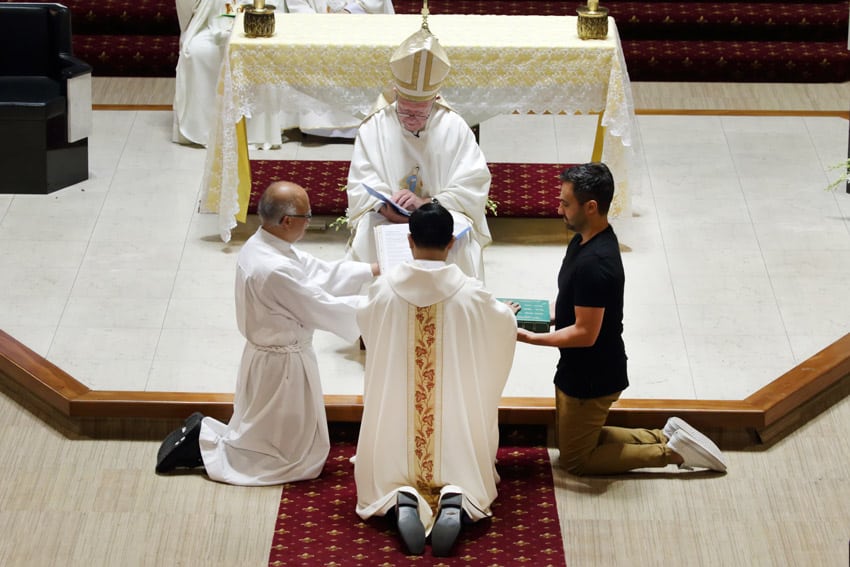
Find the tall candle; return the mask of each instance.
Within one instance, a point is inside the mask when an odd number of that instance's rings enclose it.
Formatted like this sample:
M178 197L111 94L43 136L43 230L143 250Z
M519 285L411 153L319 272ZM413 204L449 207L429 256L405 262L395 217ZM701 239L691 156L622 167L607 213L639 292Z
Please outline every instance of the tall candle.
M599 3L598 0L588 0L587 3L587 7L589 11L593 12L597 11Z
M263 10L265 6L265 0L254 0L253 5L255 10Z

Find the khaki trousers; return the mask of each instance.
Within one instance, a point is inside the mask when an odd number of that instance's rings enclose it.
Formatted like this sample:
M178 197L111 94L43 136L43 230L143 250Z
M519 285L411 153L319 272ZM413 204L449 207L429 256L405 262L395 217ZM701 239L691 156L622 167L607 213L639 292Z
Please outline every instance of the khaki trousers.
M670 464L672 452L667 446L667 437L659 429L631 429L604 425L611 406L620 397L620 392L600 398L581 399L568 396L556 387L557 442L560 452L560 465L569 472L576 475L602 475L622 473L635 469L647 467L663 467Z

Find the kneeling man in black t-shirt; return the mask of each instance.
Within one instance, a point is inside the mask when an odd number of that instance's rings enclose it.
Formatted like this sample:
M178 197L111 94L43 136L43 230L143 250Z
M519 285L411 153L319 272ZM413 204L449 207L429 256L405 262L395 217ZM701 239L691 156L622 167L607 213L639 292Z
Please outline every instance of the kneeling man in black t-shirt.
M601 163L589 163L566 169L561 175L559 212L568 228L576 233L569 244L558 277L558 294L555 306L553 332L535 333L519 328L517 341L559 348L560 358L555 376L560 463L568 472L578 475L614 474L647 467L663 467L673 463L684 468L698 467L725 472L726 466L722 453L711 440L681 419L673 416L662 429L633 429L605 426L610 408L628 385L626 353L622 337L625 276L617 237L606 217L614 194L614 180L607 166Z

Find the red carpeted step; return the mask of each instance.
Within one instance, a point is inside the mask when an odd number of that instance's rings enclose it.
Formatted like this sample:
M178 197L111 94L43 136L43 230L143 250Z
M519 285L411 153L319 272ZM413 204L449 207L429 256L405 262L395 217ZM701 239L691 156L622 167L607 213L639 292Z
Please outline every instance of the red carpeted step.
M312 212L318 215L344 215L347 204L345 189L349 167L349 161L302 161L252 160L250 163L252 180L252 184L248 212L254 215L261 194L270 183L277 181L293 181L301 185L309 192Z
M523 566L537 567L565 565L563 542L556 503L550 462L546 447L502 446L498 449L496 464L501 480L498 486L498 497L492 504L493 517L463 527L452 558L434 558L428 550L424 556L406 556L396 530L384 517L374 517L364 522L354 513L357 497L351 458L357 448L354 442L332 444L323 472L317 479L283 485L268 562L268 566L390 566L395 567L444 565Z
M841 82L850 80L847 61L847 33L848 13L846 0L817 0L805 1L764 0L749 2L738 0L688 1L675 0L601 0L617 22L631 79L636 81ZM75 55L92 64L96 76L174 76L179 33L174 0L67 0L72 13ZM429 7L434 14L574 15L577 7L586 2L554 0L430 0ZM396 11L403 14L420 13L422 0L394 0Z
M251 160L252 186L248 212L254 214L260 196L266 187L273 181L290 180L299 183L309 192L313 214L339 216L344 215L347 204L345 189L349 166L348 161L285 161ZM492 175L490 197L498 203L497 215L507 217L557 217L558 193L558 176L566 165L559 164L537 164L491 163L489 167Z
M587 2L569 0L429 0L429 9L431 14L485 14L508 15L575 15L577 6L585 6ZM788 4L787 0L759 0L752 2L744 2L740 0L711 0L704 3L751 5L761 10L772 10L774 6ZM392 0L396 12L406 14L419 14L422 8L422 0ZM647 0L601 0L599 5L612 10L624 4L648 4ZM699 0L684 2L680 0L657 0L651 3L656 6L664 4L681 4L687 7L705 2ZM843 0L811 0L805 4L812 7L822 5L841 4Z
M166 0L65 0L65 4L71 9L74 15L73 26L74 33L93 34L106 34L115 35L119 34L140 35L176 35L180 33L175 1Z
M749 41L673 41L642 40L622 43L628 64L629 74L634 80L653 81L738 82L794 82L799 83L842 82L850 80L850 55L846 42L773 42Z
M72 15L72 30L73 34L90 35L179 35L180 31L177 16L175 0L62 0L62 4L68 7ZM26 0L4 0L8 1L28 1Z
M842 82L850 80L847 45L848 12L846 0L813 0L808 2L775 0L748 2L732 0L697 1L663 0L603 0L599 3L615 18L622 42L630 78L637 81L814 82ZM576 8L586 2L543 0L434 0L428 3L432 13L476 13L525 15L574 15ZM398 13L418 13L422 5L418 0L395 0L394 4Z
M577 2L557 0L429 0L429 9L432 14L485 14L508 15L574 15ZM421 12L422 6L422 0L392 0L396 13L407 14L417 14Z
M709 2L639 2L621 1L608 4L610 15L615 18L621 38L626 42L643 39L667 40L792 41L822 42L829 41L847 41L848 11L847 2L762 4L746 2L737 3Z
M776 0L767 2L719 1L696 1L602 0L601 4L609 10L609 15L615 19L621 38L625 41L640 39L671 40L675 39L704 40L765 40L846 41L848 25L847 3L842 0L823 0L812 2L783 2ZM450 2L428 2L432 13L519 15L576 15L577 6L585 6L585 2L563 2L548 0L496 0L492 1L454 0ZM400 13L418 13L421 9L421 2L414 0L395 0L396 11Z
M72 43L75 56L91 65L95 76L167 77L174 76L178 57L179 36L117 35L73 35Z

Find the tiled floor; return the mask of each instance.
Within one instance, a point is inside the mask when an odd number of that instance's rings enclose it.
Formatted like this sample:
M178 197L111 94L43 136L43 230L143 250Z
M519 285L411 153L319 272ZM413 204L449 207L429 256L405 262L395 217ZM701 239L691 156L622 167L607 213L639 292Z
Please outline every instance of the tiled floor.
M745 397L850 330L850 301L846 296L850 272L850 194L824 191L835 172L827 169L847 156L847 121L837 118L643 115L638 117L642 154L635 171L641 191L633 196L634 215L612 221L623 245L627 279L625 330L632 385L626 396L698 399L735 399ZM98 111L90 144L91 180L46 196L0 196L0 327L93 389L232 392L242 344L234 322L232 293L234 260L240 244L257 226L240 227L229 245L218 240L215 217L196 213L205 150L170 143L171 113L160 111ZM491 225L496 242L485 251L488 286L498 295L551 298L566 240L560 221L524 221L496 218ZM574 163L589 160L596 117L504 116L482 124L482 147L489 161ZM319 331L315 339L326 394L360 393L364 354L354 345ZM551 396L555 352L520 344L505 396ZM303 147L291 142L278 151L261 152L262 159L349 159L351 145ZM346 235L312 230L301 246L323 258L341 257Z

